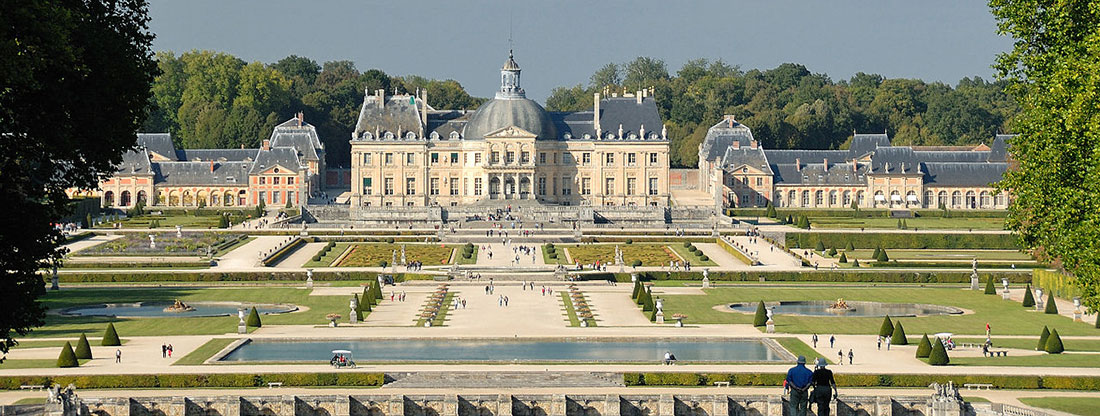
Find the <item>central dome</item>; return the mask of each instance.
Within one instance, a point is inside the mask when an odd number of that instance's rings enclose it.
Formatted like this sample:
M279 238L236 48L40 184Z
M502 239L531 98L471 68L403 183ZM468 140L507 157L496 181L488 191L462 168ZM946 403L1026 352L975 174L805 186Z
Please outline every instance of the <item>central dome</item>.
M481 106L471 117L465 127L463 136L472 139L482 139L486 135L501 129L514 126L535 134L537 140L552 140L556 138L556 130L546 110L536 102L525 98L494 98Z
M524 90L520 87L520 76L521 70L510 51L508 59L501 69L501 88L492 100L485 103L471 116L464 129L463 136L472 139L482 139L486 135L507 127L515 127L534 133L537 140L552 140L556 138L556 129L550 119L548 112L540 105L534 101L526 98Z

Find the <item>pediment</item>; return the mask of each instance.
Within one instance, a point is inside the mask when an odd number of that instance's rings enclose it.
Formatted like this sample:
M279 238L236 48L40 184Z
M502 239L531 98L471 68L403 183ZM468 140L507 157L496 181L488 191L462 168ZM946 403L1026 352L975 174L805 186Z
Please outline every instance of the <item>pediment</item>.
M264 175L279 174L292 174L296 173L296 170L288 169L280 165L275 165L260 172L260 174ZM278 170L278 172L275 171Z
M741 164L732 168L729 172L736 174L749 174L762 175L767 173L756 167L754 167L748 164Z
M530 132L524 129L514 126L509 126L494 131L485 135L485 138L528 138L532 139L536 138L536 134Z

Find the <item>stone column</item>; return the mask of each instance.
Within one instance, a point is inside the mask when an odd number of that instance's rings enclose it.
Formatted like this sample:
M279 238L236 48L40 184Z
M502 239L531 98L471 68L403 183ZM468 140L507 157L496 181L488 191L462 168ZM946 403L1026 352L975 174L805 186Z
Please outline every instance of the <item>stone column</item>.
M388 416L404 416L405 412L405 397L402 395L392 395L386 404L380 403L379 406L381 408L388 407L388 411L384 412Z
M605 399L604 408L600 415L609 416L621 416L621 397L616 394L608 394Z
M512 416L513 412L512 396L508 394L502 394L498 396L498 410L496 416Z
M442 408L441 416L458 416L459 413L458 408L459 407L458 400L458 396L455 394L448 394L444 399L443 410Z
M675 407L675 400L673 395L667 394L662 394L659 399L658 404L658 415L674 415Z
M730 412L729 399L726 395L714 395L713 398L712 411L711 416L729 416Z
M564 394L553 394L552 397L548 416L566 416L567 413L566 408L567 408L566 397Z

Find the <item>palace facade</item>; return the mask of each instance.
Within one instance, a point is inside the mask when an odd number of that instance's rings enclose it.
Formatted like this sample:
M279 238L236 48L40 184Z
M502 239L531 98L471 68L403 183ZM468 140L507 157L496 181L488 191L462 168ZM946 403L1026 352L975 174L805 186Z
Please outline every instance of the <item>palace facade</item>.
M510 54L500 73L501 88L494 97L475 111L437 110L429 105L429 98L423 90L415 95L388 95L382 90L366 92L355 130L351 135L352 185L350 202L353 207L452 206L480 203L504 204L522 201L550 205L637 206L665 207L669 200L669 179L668 138L650 91L604 97L596 94L592 111L550 112L526 96L520 84L521 69Z
M305 123L301 112L295 117L275 127L270 138L265 140L259 149L176 149L169 133L138 134L136 149L125 153L116 173L102 181L97 191L71 191L71 196L100 196L103 207L128 208L143 200L148 207L243 207L260 205L260 201L269 206L305 205L310 194L320 191L322 175L325 169L324 148L313 125Z
M726 207L764 207L770 203L777 207L822 208L847 208L854 204L866 208L911 209L1006 209L1009 201L1009 193L997 190L991 185L999 181L1008 168L1008 135L996 135L991 146L963 147L936 147L892 146L887 134L855 134L848 150L784 150L764 149L753 137L750 128L728 116L711 128L699 149L699 187L712 195Z

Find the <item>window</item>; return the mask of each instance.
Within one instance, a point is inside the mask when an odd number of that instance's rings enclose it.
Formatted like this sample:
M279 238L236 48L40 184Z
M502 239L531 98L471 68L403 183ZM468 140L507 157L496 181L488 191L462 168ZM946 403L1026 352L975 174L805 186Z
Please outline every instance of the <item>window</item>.
M562 195L566 196L571 195L571 185L572 183L569 177L562 177Z
M649 178L649 186L648 191L649 195L656 195L658 194L658 190L659 180L657 177L653 177Z
M931 191L925 191L924 196L924 203L925 207L932 207L934 204L934 193Z
M394 161L393 153L385 153L384 156L384 164L387 165L391 165L395 162Z
M591 178L582 178L581 181L581 194L584 195L590 195L591 193Z
M360 192L364 195L371 195L372 193L372 178L363 178L362 181L362 192Z
M415 163L415 154L413 153L406 153L406 162L405 160L406 165L414 165Z
M458 187L459 180L455 177L451 177L448 183L449 189L449 193L451 196L455 196L459 195L459 185Z
M636 186L636 178L626 178L626 194L629 195L633 195L635 194Z
M842 202L843 206L849 206L851 203L851 191L846 189L843 193L843 197Z
M587 152L583 153L582 154L582 165L587 165L591 163L591 153Z
M456 152L454 152L450 154L450 163L455 164L457 164L459 160L459 154Z
M266 183L266 177L260 177L259 180L259 184L261 185L265 185Z
M499 163L500 159L500 152L494 151L495 152L491 152L490 163Z
M520 153L520 163L525 164L526 164L530 162L530 153L526 151L524 151Z
M558 153L553 153L553 164L558 164L559 158L559 157Z
M815 206L819 206L823 204L824 200L823 193L823 191L819 190L815 192L815 198L814 200Z
M615 179L613 178L605 178L605 187L604 194L607 195L614 195L615 191Z
M364 153L362 156L362 164L366 166L370 166L372 163L372 154L370 153Z
M287 177L286 180L286 184L291 185L293 185L295 182L295 178L293 177Z
M829 192L829 198L828 200L829 206L833 206L837 205L837 192L834 190Z
M614 153L605 153L605 165L608 166L612 166L614 165L615 157Z
M538 178L537 179L537 191L538 195L546 195L546 178L544 177L540 177Z
M539 155L539 164L546 164L546 153L544 152L540 152Z
M289 202L293 204L297 202L295 201L294 197L295 193L292 191L288 191L286 195L287 197L287 202Z
M384 194L387 195L393 195L394 193L394 179L392 178L385 178L384 181Z
M763 179L762 177L758 177L756 178L755 179L756 187L759 188L763 186Z
M273 191L272 202L275 204L280 204L284 202L280 199L281 195L280 191Z
M275 185L279 185L280 183L280 177L274 177L273 180L273 184Z
M505 155L505 163L510 164L515 162L515 152L506 152Z
M810 206L810 192L808 191L802 191L801 198L801 206L806 207Z
M474 156L474 161L475 165L481 163L481 153L475 153Z
M634 153L627 153L627 162L628 166L634 166L636 163L636 154Z
M652 165L656 165L658 162L658 153L654 152L650 153L649 154L649 164Z
M439 154L437 153L431 153L430 156L430 162L433 166L434 165L439 163Z
M270 204L270 203L267 199L267 195L266 191L260 191L259 193L259 197L260 201L262 201L266 204Z
M416 193L415 188L415 178L406 178L406 184L405 195L413 195Z
M434 196L439 195L439 187L440 183L439 178L435 177L431 178L430 179L430 185L429 189L430 195Z
M482 178L478 177L480 178L474 178L474 196L478 196L482 195Z
M564 164L569 164L573 163L573 157L571 153L563 153L562 156L562 160Z

